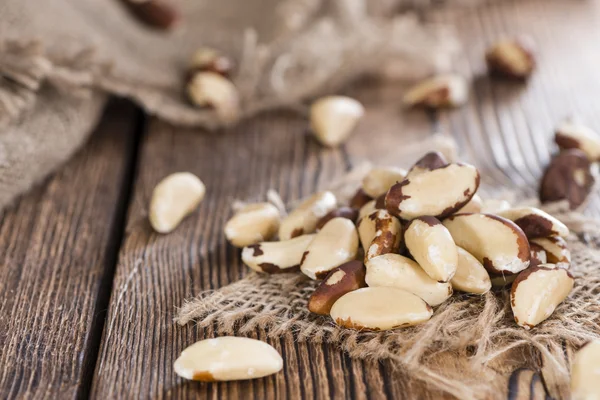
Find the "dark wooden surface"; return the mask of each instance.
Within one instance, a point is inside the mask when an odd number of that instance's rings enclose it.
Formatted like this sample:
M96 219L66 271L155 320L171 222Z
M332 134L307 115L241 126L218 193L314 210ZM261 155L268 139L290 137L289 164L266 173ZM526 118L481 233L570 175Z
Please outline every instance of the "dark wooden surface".
M367 105L367 115L357 134L339 150L324 150L307 135L307 121L298 115L282 113L264 115L227 132L211 134L174 128L152 119L143 123L130 106L119 104L110 109L89 145L57 174L2 215L0 222L0 398L232 398L290 399L303 398L404 398L439 399L441 394L429 392L424 384L411 381L390 363L369 363L349 358L331 346L296 343L292 336L270 341L285 357L284 373L253 381L212 384L185 382L174 374L171 366L183 348L213 332L199 332L192 326L179 327L172 321L178 305L201 290L221 287L240 278L247 272L239 259L239 252L226 244L222 232L233 199L258 200L270 187L279 191L285 201L297 199L343 174L352 165L363 159L375 159L384 151L388 160L394 151L439 131L450 133L459 143L462 157L476 164L493 183L513 188L516 183L533 193L538 178L553 149L550 140L553 126L566 115L578 114L595 129L600 131L600 118L597 113L600 95L598 36L600 17L597 2L533 1L487 6L477 11L437 13L432 19L457 23L467 56L456 60L455 68L474 79L471 102L462 109L430 116L418 111L402 112L399 105L402 92L397 85L379 86L369 81L348 91ZM147 221L147 207L153 186L164 176L175 171L192 171L205 182L208 194L198 210L170 235L153 234ZM496 82L485 77L482 50L498 36L528 32L540 43L539 69L527 85ZM600 215L597 201L587 213ZM265 333L258 329L254 336L265 339Z

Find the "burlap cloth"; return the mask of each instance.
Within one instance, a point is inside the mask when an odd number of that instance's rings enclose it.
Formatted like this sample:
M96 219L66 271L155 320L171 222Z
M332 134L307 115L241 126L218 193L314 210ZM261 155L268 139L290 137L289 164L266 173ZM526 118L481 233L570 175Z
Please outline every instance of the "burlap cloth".
M566 202L540 206L536 199L521 198L520 192L489 186L484 174L479 193L485 198L503 198L516 205L534 205L543 208L569 226L571 233L567 240L572 254L571 271L575 279L574 289L569 296L546 321L529 331L516 325L510 305L509 290L494 290L482 296L456 293L452 298L435 309L433 317L427 323L414 327L381 332L361 332L336 326L330 318L314 315L307 310L307 301L317 284L300 273L270 275L251 272L239 281L214 291L208 291L186 301L178 311L175 321L180 324L195 322L199 330L212 326L217 335L249 335L259 326L272 337L280 337L293 333L296 340L332 344L353 357L372 360L390 359L409 378L424 381L429 389L442 392L460 399L506 399L510 373L521 367L540 371L551 396L557 399L570 399L570 360L574 351L590 340L600 338L600 222L585 217L578 211L570 211ZM403 159L408 160L428 149L439 149L450 159L457 157L453 140L438 136L390 155L389 159ZM342 202L356 190L362 177L370 166L364 162L338 181L327 185ZM405 398L414 398L409 392Z
M179 10L184 19L177 29L167 33L148 28L133 17L120 0L2 0L0 4L0 210L15 197L54 169L80 147L97 120L107 93L124 96L137 102L148 112L175 124L216 128L235 121L221 121L211 110L199 110L188 105L182 95L182 80L188 59L195 49L204 45L220 49L233 58L237 66L232 78L241 94L242 106L241 119L261 111L281 107L297 107L302 101L323 93L333 92L342 85L364 73L384 73L406 78L416 72L426 74L443 66L452 47L441 32L418 21L413 14L392 12L401 8L428 7L428 0L218 0L170 0Z

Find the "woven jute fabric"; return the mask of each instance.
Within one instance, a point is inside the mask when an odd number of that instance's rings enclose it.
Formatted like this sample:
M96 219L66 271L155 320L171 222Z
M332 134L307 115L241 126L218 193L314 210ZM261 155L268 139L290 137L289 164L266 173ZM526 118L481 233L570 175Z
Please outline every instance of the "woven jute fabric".
M448 35L437 28L429 27L410 13L396 13L398 9L428 8L429 0L218 0L170 0L183 17L179 26L171 32L158 31L138 22L123 3L127 0L3 0L0 4L0 210L18 194L51 172L83 143L99 116L106 93L126 97L138 103L149 113L174 124L215 128L235 123L239 120L220 120L214 111L191 107L183 96L183 81L187 62L194 50L201 46L210 46L221 50L232 58L237 66L231 77L242 97L239 118L246 118L261 111L284 107L297 108L306 100L323 93L331 93L358 76L367 73L378 73L405 78L443 68L453 48Z
M423 381L433 391L440 391L461 399L507 399L508 378L513 371L523 367L540 371L553 398L569 398L570 364L572 353L590 340L600 338L600 222L586 217L578 210L570 211L567 202L540 205L536 199L528 199L521 192L489 185L483 175L483 186L478 192L485 198L505 199L516 205L538 206L565 223L572 231L567 241L572 254L571 272L575 279L574 290L547 320L529 331L515 324L510 303L510 287L491 291L482 296L456 293L452 298L435 309L433 317L423 325L381 332L362 332L339 327L329 318L310 313L307 308L307 300L318 284L300 273L267 275L250 272L243 279L216 290L203 292L196 297L185 301L177 311L175 321L180 324L194 323L199 331L211 327L217 335L250 335L259 327L266 330L270 337L281 337L293 333L296 340L314 343L329 343L357 358L373 360L389 359L410 378ZM437 135L402 151L395 151L396 159L412 159L428 150L439 150L450 160L457 160L456 142L442 135ZM352 195L370 166L365 162L326 187L333 191L342 204Z

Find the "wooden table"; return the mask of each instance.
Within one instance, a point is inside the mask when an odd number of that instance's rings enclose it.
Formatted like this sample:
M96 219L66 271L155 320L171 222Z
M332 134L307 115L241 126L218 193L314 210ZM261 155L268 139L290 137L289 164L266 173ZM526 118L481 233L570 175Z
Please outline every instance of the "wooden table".
M294 342L293 336L268 341L282 352L286 363L282 374L254 381L212 384L185 382L174 374L172 365L182 348L213 333L209 330L200 333L192 326L179 327L172 322L177 306L202 290L217 288L241 278L247 271L239 259L239 252L225 242L222 231L233 199L257 199L269 188L277 189L285 201L296 199L343 173L360 159L374 158L439 131L453 136L460 145L462 158L477 165L496 185L518 186L533 195L539 177L552 152L551 135L556 122L574 113L600 132L600 65L599 54L600 6L595 2L537 1L509 1L471 11L441 12L432 18L457 23L466 56L456 61L456 69L474 78L470 103L461 109L428 116L420 111L405 112L400 109L401 90L395 85L380 86L370 81L347 90L366 104L368 112L365 122L348 143L337 150L324 150L308 136L306 119L289 113L268 113L227 132L212 134L172 127L146 116L126 102L112 102L90 143L58 172L0 216L0 398L165 398L375 398L402 398L439 399L441 394L428 391L425 384L410 380L388 362L370 363L351 359L333 347ZM147 208L153 186L164 176L174 171L191 171L204 179L208 193L199 210L170 235L153 234L147 221ZM527 85L492 81L484 75L483 49L496 37L529 32L540 45L539 69ZM594 202L587 213L600 216L600 202ZM264 339L265 333L259 330L254 335Z

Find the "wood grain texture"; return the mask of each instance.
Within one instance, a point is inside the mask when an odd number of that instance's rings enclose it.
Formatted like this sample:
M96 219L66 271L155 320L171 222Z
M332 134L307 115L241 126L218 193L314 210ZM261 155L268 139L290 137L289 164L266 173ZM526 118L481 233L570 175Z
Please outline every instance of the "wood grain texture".
M100 295L109 290L113 261L110 255L117 253L114 238L119 237L117 219L127 164L131 151L134 115L133 106L109 109L110 118L105 118L90 143L50 180L20 200L0 217L0 398L38 399L75 398L85 393L89 385L101 328L98 317L107 303L107 298Z

